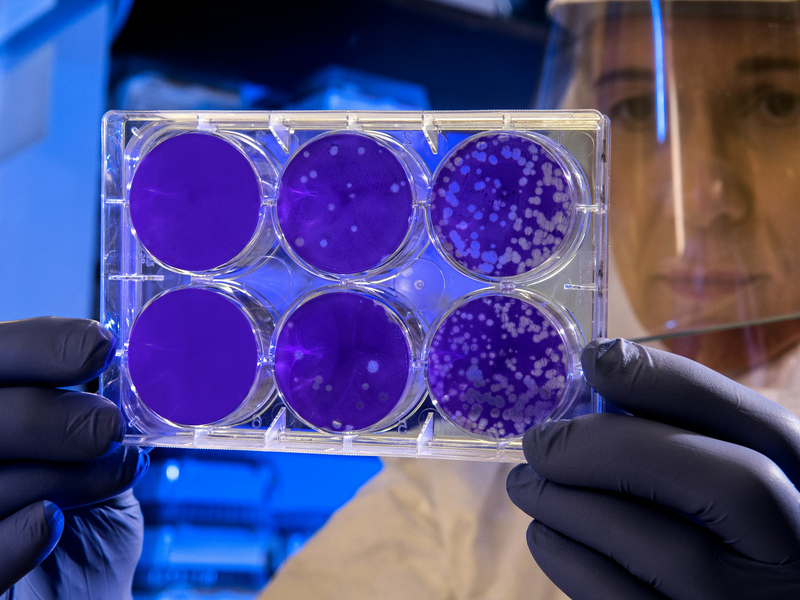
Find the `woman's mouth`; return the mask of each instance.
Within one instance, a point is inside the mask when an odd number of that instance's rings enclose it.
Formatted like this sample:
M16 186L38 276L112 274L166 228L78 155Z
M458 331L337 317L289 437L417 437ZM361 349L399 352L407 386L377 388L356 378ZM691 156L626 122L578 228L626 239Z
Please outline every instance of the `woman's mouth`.
M751 273L730 269L678 269L667 270L656 275L655 280L666 285L678 295L698 300L706 300L717 299L739 293L750 287L766 280L768 276L762 273Z

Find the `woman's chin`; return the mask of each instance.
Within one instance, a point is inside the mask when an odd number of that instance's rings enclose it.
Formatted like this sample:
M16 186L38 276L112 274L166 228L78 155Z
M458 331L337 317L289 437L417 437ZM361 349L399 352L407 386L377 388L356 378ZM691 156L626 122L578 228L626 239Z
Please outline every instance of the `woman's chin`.
M687 357L723 374L734 376L755 368L763 366L777 359L800 344L800 319L778 322L673 338L664 340L664 344L671 352Z

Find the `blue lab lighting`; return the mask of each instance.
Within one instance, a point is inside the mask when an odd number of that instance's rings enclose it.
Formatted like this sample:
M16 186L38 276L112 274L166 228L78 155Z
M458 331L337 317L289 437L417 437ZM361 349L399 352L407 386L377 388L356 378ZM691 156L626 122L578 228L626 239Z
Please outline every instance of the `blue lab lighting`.
M665 69L664 50L663 27L661 8L659 0L651 0L651 7L653 23L656 79L656 120L657 136L659 143L664 143L666 136L666 104L665 81Z
M180 474L180 470L178 465L176 461L170 461L167 466L165 472L166 477L169 481L173 482L178 479Z

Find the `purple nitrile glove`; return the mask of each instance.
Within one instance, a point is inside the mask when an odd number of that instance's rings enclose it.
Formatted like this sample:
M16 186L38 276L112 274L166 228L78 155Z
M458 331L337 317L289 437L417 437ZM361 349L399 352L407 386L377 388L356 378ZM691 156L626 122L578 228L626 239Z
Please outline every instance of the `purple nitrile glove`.
M119 445L125 429L117 406L98 395L58 389L57 385L69 386L90 380L106 367L115 350L115 339L95 321L49 317L0 323L0 547L0 592L2 599L86 599L130 598L133 572L141 550L143 524L138 504L129 489L146 471L150 460L141 450Z
M535 519L528 530L528 547L545 573L574 600L606 598L645 600L783 600L800 597L800 420L787 410L723 376L687 359L619 339L593 341L583 352L582 361L587 380L598 393L632 415L596 414L534 427L526 433L523 444L528 464L514 468L506 484L512 501Z

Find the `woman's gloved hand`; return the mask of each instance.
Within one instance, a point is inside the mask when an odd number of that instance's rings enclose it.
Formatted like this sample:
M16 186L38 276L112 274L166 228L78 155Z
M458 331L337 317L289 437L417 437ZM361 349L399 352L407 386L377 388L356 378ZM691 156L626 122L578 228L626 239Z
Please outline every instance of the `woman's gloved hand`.
M0 594L14 587L4 598L25 599L75 598L88 599L130 598L133 572L141 550L143 527L138 503L128 489L146 472L150 459L139 449L119 446L125 429L118 408L109 400L97 395L58 389L54 386L70 386L93 379L109 364L115 349L115 339L95 321L49 317L0 323L0 548Z
M506 485L512 501L535 519L527 530L529 549L544 572L573 600L623 599L628 600L783 600L800 597L800 421L787 410L744 387L688 359L621 340L595 340L583 351L582 362L588 383L605 398L635 416L598 414L537 426L526 433L523 444L527 463L511 471Z

